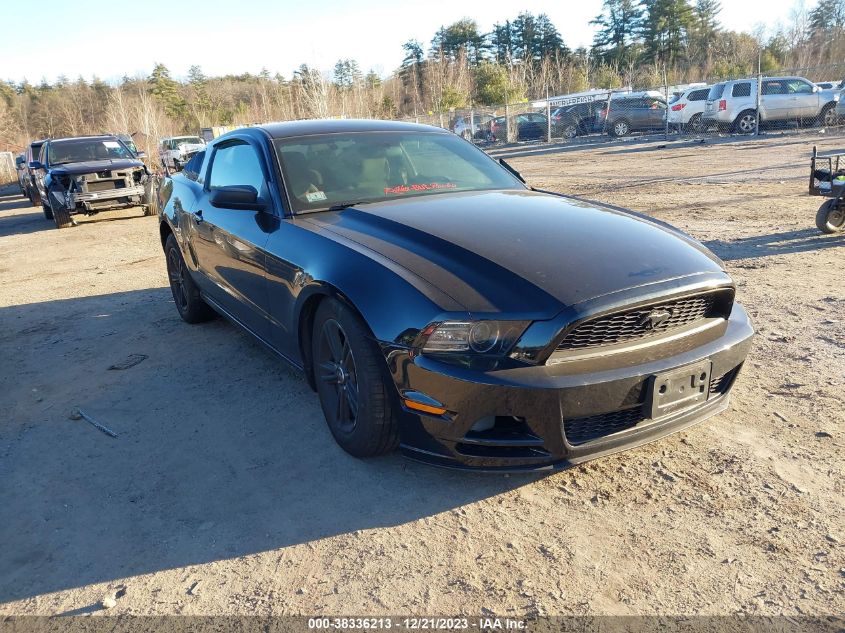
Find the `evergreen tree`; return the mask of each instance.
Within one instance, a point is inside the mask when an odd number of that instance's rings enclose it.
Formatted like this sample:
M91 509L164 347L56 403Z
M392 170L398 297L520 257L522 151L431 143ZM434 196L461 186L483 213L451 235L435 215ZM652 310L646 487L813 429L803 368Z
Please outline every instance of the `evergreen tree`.
M720 28L717 15L721 12L721 3L717 0L697 0L693 13L693 17L691 33L691 44L697 56L696 61L704 65L705 71L709 71L713 57L713 46Z
M430 53L433 58L442 55L447 59L454 60L458 58L459 51L463 50L469 63L473 66L481 61L485 47L484 37L479 32L477 23L473 19L464 18L448 26L440 28L432 39Z
M599 27L594 39L593 50L608 62L623 64L631 61L632 47L638 40L643 24L644 15L641 0L604 0L602 13L590 23Z
M841 32L845 26L845 0L819 0L818 4L810 11L809 18L809 26L811 35L815 35L821 33Z
M493 30L488 37L488 48L495 62L500 63L509 63L514 59L512 36L512 26L509 20L503 24L495 23Z
M154 67L153 71L149 78L149 82L151 85L151 93L162 105L168 115L177 118L182 117L187 111L187 105L179 90L179 84L171 78L169 71L163 64L157 63Z
M694 19L693 10L688 0L645 0L646 16L644 22L643 34L646 56L649 61L659 61L671 66L685 59L689 33L693 25Z

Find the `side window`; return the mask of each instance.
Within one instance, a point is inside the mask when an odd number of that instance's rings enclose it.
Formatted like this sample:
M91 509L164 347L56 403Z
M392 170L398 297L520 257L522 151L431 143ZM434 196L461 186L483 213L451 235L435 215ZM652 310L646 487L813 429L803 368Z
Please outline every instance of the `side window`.
M744 82L735 84L734 85L732 91L732 97L747 97L751 95L751 84L748 82Z
M200 151L193 156L183 167L183 175L187 178L196 181L198 180L199 173L205 157L206 151Z
M801 80L792 80L788 82L788 92L795 94L808 94L813 92L813 86L810 84Z
M765 81L762 86L761 93L764 95L778 95L785 94L785 88L782 82L778 81Z
M702 101L706 99L710 89L704 89L702 90L698 90L691 92L688 98L688 101Z
M258 192L259 196L265 197L267 192L266 183L259 158L254 148L245 142L222 146L214 152L208 183L209 188L213 188L234 185L252 185Z

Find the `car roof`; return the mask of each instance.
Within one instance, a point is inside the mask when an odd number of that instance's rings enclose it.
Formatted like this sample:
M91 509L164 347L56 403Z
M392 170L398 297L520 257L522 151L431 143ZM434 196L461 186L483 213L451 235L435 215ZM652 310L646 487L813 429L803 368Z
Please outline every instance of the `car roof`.
M394 121L387 121L363 119L324 120L305 120L263 124L257 127L263 130L272 138L283 138L313 135L339 133L368 132L394 131L399 132L421 132L449 134L452 133L441 128L427 125ZM241 132L245 130L241 129L232 132Z
M50 143L57 142L67 141L84 140L104 140L117 139L118 137L114 135L85 135L81 136L71 137L49 139Z

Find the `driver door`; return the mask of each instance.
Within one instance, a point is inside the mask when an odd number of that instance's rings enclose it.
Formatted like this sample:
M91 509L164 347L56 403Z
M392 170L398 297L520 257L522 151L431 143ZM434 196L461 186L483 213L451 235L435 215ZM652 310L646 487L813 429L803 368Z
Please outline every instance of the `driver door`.
M272 227L273 203L269 190L263 158L255 146L242 138L215 145L203 191L192 214L195 252L200 272L205 279L204 290L214 302L264 340L269 338L268 300L265 273L265 247ZM255 188L260 199L267 204L267 211L260 211L217 207L210 204L209 195L217 188L233 185L248 185Z

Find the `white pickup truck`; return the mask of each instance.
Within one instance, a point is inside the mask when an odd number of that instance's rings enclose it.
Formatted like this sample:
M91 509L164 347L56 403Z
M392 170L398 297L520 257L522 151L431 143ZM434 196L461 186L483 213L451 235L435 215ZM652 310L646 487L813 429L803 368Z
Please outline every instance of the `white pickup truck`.
M200 137L194 136L180 136L160 139L159 146L159 154L162 166L169 170L180 171L184 165L196 153L205 149L206 144Z

